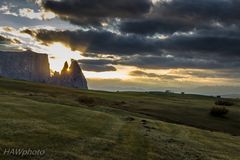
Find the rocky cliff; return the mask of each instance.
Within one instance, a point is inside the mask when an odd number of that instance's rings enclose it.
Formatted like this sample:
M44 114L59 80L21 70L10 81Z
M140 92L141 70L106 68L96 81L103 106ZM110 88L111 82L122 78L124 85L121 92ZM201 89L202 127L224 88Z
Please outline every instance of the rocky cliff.
M51 79L51 83L53 84L56 84L69 87L85 89L88 89L88 87L86 79L77 61L72 61L72 62L69 68L67 61L64 65L64 66L61 72L61 74L57 72L56 71Z
M1 52L0 50L0 76L14 79L23 80L27 80L31 81L48 83L56 85L59 85L69 87L85 89L88 89L88 87L86 79L77 61L72 61L70 68L66 62L65 64L61 73L62 74L55 72L55 73L51 78L50 74L50 70L48 58L48 55L44 54L38 54L34 52L30 51L22 52Z
M31 51L21 52L1 52L0 50L0 76L16 79L25 80L27 80L39 82L46 82L49 80L50 74L50 70L49 66L48 57L46 54L37 54Z

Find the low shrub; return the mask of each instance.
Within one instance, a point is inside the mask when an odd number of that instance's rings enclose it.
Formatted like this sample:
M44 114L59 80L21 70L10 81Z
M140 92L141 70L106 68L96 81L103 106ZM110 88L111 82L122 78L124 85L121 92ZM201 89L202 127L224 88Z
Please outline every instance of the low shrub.
M126 116L125 121L134 121L136 119L132 117L127 117Z
M29 93L28 96L34 96L34 93Z
M95 102L94 98L92 97L84 96L82 96L78 98L77 101L81 104L83 104L89 106L94 106Z
M123 106L127 104L125 101L118 101L113 103L115 104L113 105L118 106Z
M217 100L215 103L215 105L226 106L233 106L234 104L234 103L229 101L223 100Z
M228 114L229 110L227 108L223 107L213 107L210 112L211 115L217 117L223 117Z

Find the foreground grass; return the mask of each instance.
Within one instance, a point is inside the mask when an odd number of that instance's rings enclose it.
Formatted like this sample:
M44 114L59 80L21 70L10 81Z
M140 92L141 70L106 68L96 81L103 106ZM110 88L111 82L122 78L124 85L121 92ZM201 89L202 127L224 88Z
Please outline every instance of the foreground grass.
M149 93L127 92L115 92L117 93L94 91L85 91L41 84L29 82L4 79L0 79L0 93L13 96L17 96L41 102L51 103L79 107L84 107L88 106L88 109L93 109L97 106L102 106L114 108L131 112L135 114L137 113L148 116L153 119L157 119L162 121L190 126L202 129L228 133L235 136L240 136L240 100L232 100L235 105L227 107L230 112L226 118L216 118L209 115L211 108L215 106L216 98L212 97L193 95L163 94L165 93Z
M205 129L198 129L206 122L205 117L210 123L211 130L220 130L214 126L231 128L232 132L239 133L239 125L237 117L238 111L238 103L230 109L233 113L226 119L210 118L207 111L202 118L204 111L208 109L211 105L213 98L207 97L185 95L185 99L176 95L160 95L145 93L113 93L88 91L83 91L39 84L1 79L0 84L0 148L2 152L6 148L23 148L42 149L46 150L46 154L42 157L23 157L5 156L0 152L0 159L39 159L46 160L55 159L59 160L96 159L109 160L113 159L120 160L139 160L143 159L170 160L239 160L240 154L240 136L232 136L230 132L213 132L208 130L208 124L205 124ZM190 119L192 113L196 113L198 122L197 128L189 127L188 123L181 125L164 122L158 120L169 116L170 121L177 121L177 119L184 119L186 114ZM84 96L91 97L95 100L89 104L83 104L78 98ZM180 114L180 111L188 112ZM158 116L162 114L169 114L162 116ZM184 120L180 122L184 124Z

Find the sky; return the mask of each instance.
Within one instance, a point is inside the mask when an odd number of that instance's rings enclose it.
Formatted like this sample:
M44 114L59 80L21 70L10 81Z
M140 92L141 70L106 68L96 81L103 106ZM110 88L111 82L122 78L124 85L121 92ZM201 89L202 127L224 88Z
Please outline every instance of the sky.
M88 81L90 89L107 90L162 91L168 89L178 92L182 91L207 94L233 94L240 93L240 25L240 0L110 0L0 0L0 50L31 50L38 53L45 53L49 55L50 66L52 71L60 71L65 61L70 62L72 58L78 61Z

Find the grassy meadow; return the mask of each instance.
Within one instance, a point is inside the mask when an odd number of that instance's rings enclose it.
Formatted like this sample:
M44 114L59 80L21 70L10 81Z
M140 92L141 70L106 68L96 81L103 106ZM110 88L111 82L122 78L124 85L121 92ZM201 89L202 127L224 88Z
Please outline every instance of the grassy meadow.
M211 108L215 106L216 97L193 95L168 94L155 92L137 93L139 92L118 92L86 91L30 82L5 79L0 78L0 160L30 160L130 160L240 160L240 100L232 100L234 105L228 107L230 113L225 117L214 117L209 114ZM41 149L46 151L46 154L42 156L9 156L3 155L3 150L7 148Z

